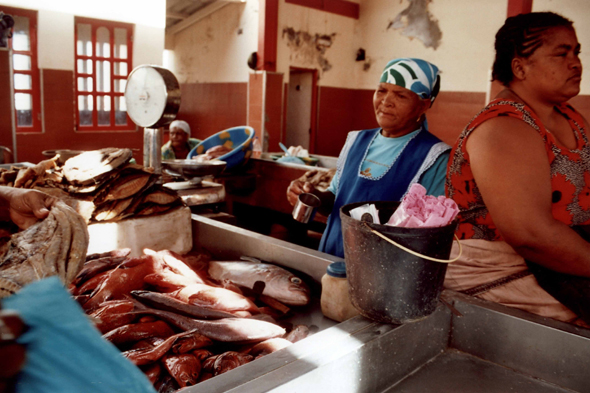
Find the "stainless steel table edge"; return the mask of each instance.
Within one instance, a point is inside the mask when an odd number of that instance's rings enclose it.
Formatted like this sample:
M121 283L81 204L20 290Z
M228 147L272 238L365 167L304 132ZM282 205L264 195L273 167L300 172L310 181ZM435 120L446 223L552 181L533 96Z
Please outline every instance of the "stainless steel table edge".
M590 330L582 327L529 313L521 310L450 291L445 291L445 299L453 299L454 308L463 316L452 315L452 330L449 347L511 369L526 375L531 375L553 384L576 391L590 391Z
M298 270L308 275L319 283L329 264L336 261L343 261L343 259L305 247L274 238L201 216L192 214L193 244L203 247L215 255L228 256L236 259L243 255L256 257L262 260Z

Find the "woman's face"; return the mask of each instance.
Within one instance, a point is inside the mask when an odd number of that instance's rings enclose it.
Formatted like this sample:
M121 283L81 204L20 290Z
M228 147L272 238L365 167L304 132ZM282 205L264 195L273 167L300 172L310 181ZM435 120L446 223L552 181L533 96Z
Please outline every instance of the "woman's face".
M170 136L171 146L174 147L181 147L185 145L188 141L189 137L187 133L179 127L175 127L170 129Z
M386 133L398 136L402 136L415 130L417 126L417 121L426 111L430 105L430 101L421 99L418 95L411 91L400 86L388 83L380 83L374 93L373 102L376 118L379 125Z
M542 99L553 102L564 102L577 95L580 91L582 67L579 57L580 47L575 31L571 28L565 27L556 27L550 29L544 34L543 43L529 58L523 60L523 82Z

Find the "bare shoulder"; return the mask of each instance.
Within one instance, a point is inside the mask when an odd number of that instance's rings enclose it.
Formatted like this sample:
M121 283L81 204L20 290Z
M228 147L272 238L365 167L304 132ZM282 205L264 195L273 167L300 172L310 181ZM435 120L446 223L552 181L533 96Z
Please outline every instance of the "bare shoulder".
M470 155L480 152L483 148L486 151L496 151L508 152L512 150L517 151L523 148L530 148L537 147L544 150L544 142L535 129L520 119L506 116L507 117L498 117L487 120L476 128L469 137L466 143L466 148Z

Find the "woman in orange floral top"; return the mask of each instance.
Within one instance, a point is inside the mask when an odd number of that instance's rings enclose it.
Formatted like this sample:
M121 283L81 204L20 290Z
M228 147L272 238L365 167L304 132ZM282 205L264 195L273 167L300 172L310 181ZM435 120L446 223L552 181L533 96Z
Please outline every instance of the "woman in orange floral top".
M506 87L465 128L453 148L447 174L446 193L460 206L460 224L457 231L465 250L461 259L448 267L445 287L563 321L574 321L585 313L565 301L570 307L566 307L543 289L531 271L550 272L549 276L562 274L590 278L590 245L571 226L590 224L590 144L587 133L589 123L566 102L580 92L582 66L579 57L580 47L572 22L552 12L522 14L508 19L496 35L496 55L492 76Z

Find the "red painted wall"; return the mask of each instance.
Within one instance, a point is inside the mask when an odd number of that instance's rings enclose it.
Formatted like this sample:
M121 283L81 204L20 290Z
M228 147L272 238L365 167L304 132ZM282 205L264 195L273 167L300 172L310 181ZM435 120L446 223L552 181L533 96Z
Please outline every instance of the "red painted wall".
M17 143L18 161L35 163L45 159L41 152L45 150L63 149L92 150L107 147L131 148L138 163L142 163L143 147L143 129L126 132L119 131L107 132L80 132L74 131L74 82L73 71L45 69L42 70L44 121L45 129L43 133L25 133L17 134Z
M43 76L45 133L17 134L18 161L38 162L43 159L42 150L71 149L90 150L105 147L125 147L134 149L134 156L138 162L142 162L143 129L130 132L74 132L74 103L73 72L61 70L42 70ZM258 131L261 126L262 75L252 75L249 83L223 83L185 84L181 85L182 97L181 106L177 118L188 121L196 138L203 139L223 129L246 124L249 110L249 123ZM377 127L372 106L373 90L333 88L320 86L319 90L316 147L315 155L338 156L349 131L372 128ZM434 105L427 114L431 132L451 145L468 122L484 105L485 93L451 92L441 92ZM267 89L267 104L275 115L266 120L270 139L270 150L275 152L280 137L281 121L280 111L285 109L281 99L283 84L277 73L277 78L269 78ZM10 128L10 113L4 109L9 105L0 105L0 142L9 144ZM574 97L570 103L590 120L590 95ZM0 60L0 77L6 76ZM0 103L10 98L5 94L0 97Z
M247 83L190 83L181 85L181 104L177 119L188 121L191 128L192 138L204 139L213 134L231 127L246 125L248 88ZM164 141L169 140L165 136Z
M347 89L321 86L319 90L318 115L318 125L316 135L316 148L313 153L320 155L334 156L338 156L345 142L348 132L357 130L374 128L378 126L374 115L372 102L373 90Z

